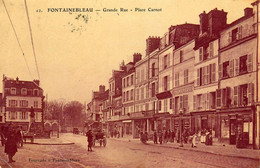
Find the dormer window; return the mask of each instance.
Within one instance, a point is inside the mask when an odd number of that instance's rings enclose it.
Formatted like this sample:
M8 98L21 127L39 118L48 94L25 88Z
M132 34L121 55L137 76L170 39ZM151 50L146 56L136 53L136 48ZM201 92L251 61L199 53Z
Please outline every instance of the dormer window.
M34 89L33 91L33 95L36 96L40 95L39 94L39 93L38 89Z
M12 95L16 95L16 88L11 88L11 93Z
M26 88L22 88L21 91L21 95L27 95L27 89Z

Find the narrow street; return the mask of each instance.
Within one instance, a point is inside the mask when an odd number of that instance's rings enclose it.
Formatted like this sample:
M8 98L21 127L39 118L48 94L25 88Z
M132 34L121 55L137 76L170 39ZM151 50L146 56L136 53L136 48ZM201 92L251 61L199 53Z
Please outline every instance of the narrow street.
M3 168L12 167L72 167L125 167L129 168L162 167L181 167L194 168L201 167L210 168L217 167L230 168L234 167L249 168L259 167L259 162L249 159L244 159L233 157L217 155L200 152L190 151L163 147L158 144L158 146L150 145L145 145L136 141L125 142L118 139L108 139L106 147L97 146L93 148L94 152L87 152L87 138L81 135L67 134L62 134L61 137L62 138L75 143L74 145L43 145L27 144L22 148L18 149L18 153L13 158L17 161L11 164L7 164L7 157L3 152L4 148L0 147L1 152L0 157L0 164Z

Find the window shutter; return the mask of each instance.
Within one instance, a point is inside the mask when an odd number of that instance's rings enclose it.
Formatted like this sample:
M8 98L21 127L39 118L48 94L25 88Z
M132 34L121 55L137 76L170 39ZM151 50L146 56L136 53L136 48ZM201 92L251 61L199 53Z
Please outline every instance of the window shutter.
M232 41L232 33L231 32L227 33L229 34L228 43L230 44Z
M216 80L216 63L213 63L215 64L211 64L213 65L212 68L212 82L215 82Z
M167 57L167 67L171 66L170 65L170 54L168 54Z
M219 64L219 70L218 68L219 74L219 79L223 78L222 77L222 73L223 75L222 70L222 64Z
M253 67L252 64L253 66L252 62L252 58L253 54L248 54L247 57L247 68L248 72L252 72L253 68Z
M210 65L209 65L205 68L207 68L207 84L211 83L210 82Z
M205 67L202 67L202 78L201 83L202 81L201 85L204 85L205 83Z
M226 103L227 107L230 107L231 103L231 89L232 88L228 87L226 89Z
M238 86L235 86L234 89L234 94L233 99L234 97L234 104L233 102L234 106L237 106L238 104Z
M180 102L179 100L180 104L180 111L183 107L183 96L180 96Z
M203 47L200 47L199 50L199 61L202 61L203 55Z
M196 95L193 95L193 109L195 112L196 108L196 102L197 104L196 99Z
M221 89L217 89L216 92L216 107L220 108L221 106Z
M207 93L206 96L206 109L210 109L210 93Z
M235 75L239 75L239 59L235 59Z
M197 69L197 86L200 86L200 69Z
M227 106L227 90L228 89L224 88L223 87L221 96L222 98L222 106L225 107Z
M202 109L205 109L205 94L202 94L202 107L201 105Z
M253 102L254 104L254 83L249 83L248 86L248 92L247 90L248 96L248 103L252 104Z
M213 57L214 55L214 50L213 46L214 48L213 43L212 41L209 45L210 48L209 57Z
M240 106L242 102L240 101L242 100L241 97L241 93L240 86L238 86L237 89L237 96L238 94L237 98L238 96L237 100L238 98L237 105Z
M175 98L172 98L172 104L173 114L175 111Z
M241 26L239 27L238 28L238 39L242 39L242 26Z
M230 61L229 60L230 69L230 73L229 71L230 77L233 77L234 75L234 59Z
M170 79L171 81L170 76L167 76L167 90L170 90L171 86L170 88Z

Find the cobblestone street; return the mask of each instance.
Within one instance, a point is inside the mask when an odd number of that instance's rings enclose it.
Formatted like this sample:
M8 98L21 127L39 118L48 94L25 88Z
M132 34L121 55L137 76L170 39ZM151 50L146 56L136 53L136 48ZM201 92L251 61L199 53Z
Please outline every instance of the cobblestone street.
M87 144L86 137L81 135L67 134L62 134L59 140L65 142L73 142L76 144L66 145L49 145L29 144L25 144L24 147L18 149L18 153L14 157L15 163L11 164L7 163L7 156L3 153L4 148L0 146L1 152L0 156L1 158L0 165L4 168L12 167L16 168L25 167L80 167L125 167L134 168L138 167L142 168L149 167L195 167L224 167L228 168L233 167L242 167L249 168L259 167L260 162L255 159L234 157L226 155L212 154L201 151L195 151L172 148L169 143L168 146L165 145L153 145L150 141L148 145L143 144L137 140L130 140L130 142L123 139L108 139L108 143L106 147L100 147L98 146L94 147L94 152L87 152ZM50 141L57 142L54 137ZM188 149L188 146L184 147Z

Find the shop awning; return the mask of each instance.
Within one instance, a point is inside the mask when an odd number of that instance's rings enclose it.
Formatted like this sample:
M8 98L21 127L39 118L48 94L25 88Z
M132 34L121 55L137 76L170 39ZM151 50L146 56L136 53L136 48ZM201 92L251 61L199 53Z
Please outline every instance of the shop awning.
M167 92L161 92L163 93L156 94L156 96L158 99L159 100L169 98L173 97L172 96L172 95L170 91L165 91Z

